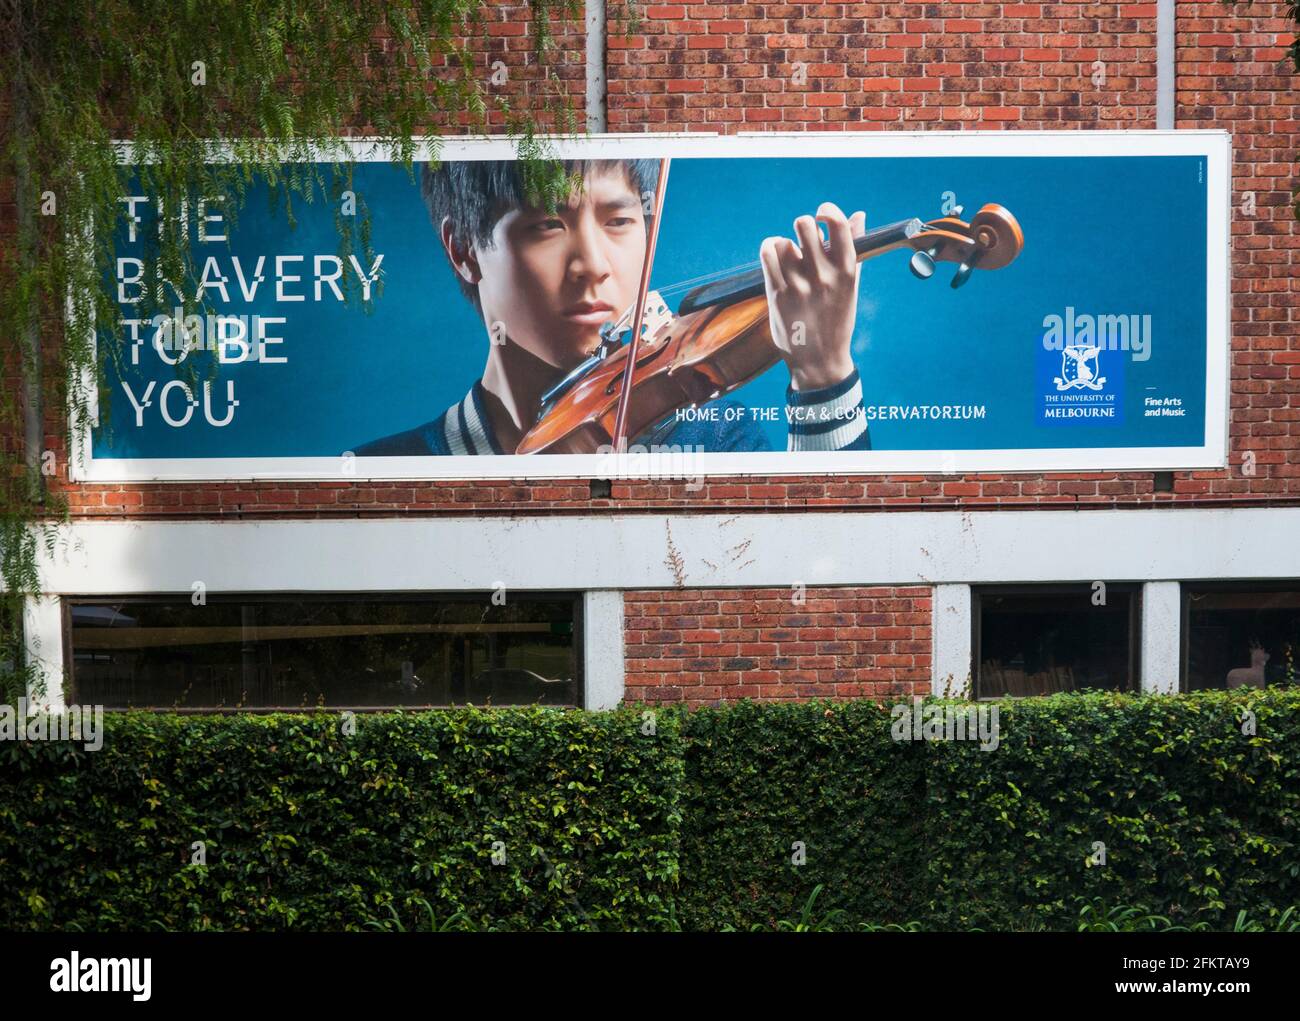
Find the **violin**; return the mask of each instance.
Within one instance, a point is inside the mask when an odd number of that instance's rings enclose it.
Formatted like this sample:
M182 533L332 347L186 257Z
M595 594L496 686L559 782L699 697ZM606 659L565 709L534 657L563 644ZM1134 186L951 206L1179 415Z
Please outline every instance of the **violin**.
M666 167L660 175L654 223L637 303L615 323L605 324L600 348L543 395L537 421L519 442L516 453L595 453L602 450L625 450L626 437L664 426L680 409L714 400L741 387L774 366L781 358L771 334L763 273L757 261L688 291L673 315L660 293L646 290L662 203ZM897 249L911 250L910 269L918 278L929 279L942 261L958 264L950 286L962 287L976 269L993 270L1008 266L1023 249L1023 233L1014 216L1002 206L987 203L967 222L951 215L924 222L917 217L871 229L853 240L858 263Z

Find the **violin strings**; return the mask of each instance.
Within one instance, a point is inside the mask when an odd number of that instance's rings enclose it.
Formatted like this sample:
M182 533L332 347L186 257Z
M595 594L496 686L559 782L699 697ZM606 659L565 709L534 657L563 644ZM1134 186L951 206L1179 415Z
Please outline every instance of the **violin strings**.
M681 291L716 282L736 274L751 272L756 269L761 271L762 266L761 261L750 261L725 269L719 270L692 278L672 283L656 289L661 295L674 295ZM900 221L899 223L883 225L869 230L865 234L855 238L855 242L869 241L875 236L886 236L891 232L912 222L920 223L920 221ZM828 239L822 239L823 253L830 254L830 243Z
M662 295L675 294L680 291L717 281L736 274L761 269L761 261L750 261L680 281L655 289ZM830 249L829 242L823 241L822 247L824 252L829 254Z

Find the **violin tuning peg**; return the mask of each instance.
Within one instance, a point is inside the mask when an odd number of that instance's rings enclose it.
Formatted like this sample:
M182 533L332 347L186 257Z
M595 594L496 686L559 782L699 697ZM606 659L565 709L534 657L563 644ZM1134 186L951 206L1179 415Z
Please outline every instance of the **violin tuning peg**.
M966 283L983 254L981 249L975 247L965 255L956 272L951 282L951 287L956 290Z
M935 271L934 251L916 250L910 260L909 267L914 276L920 279L929 279Z

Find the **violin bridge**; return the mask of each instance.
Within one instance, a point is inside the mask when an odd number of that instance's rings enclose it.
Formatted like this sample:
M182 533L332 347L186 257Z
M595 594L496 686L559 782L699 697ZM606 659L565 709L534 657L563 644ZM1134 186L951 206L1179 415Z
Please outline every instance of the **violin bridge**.
M623 335L629 332L631 321L635 311L635 307L627 310L617 322L606 324L601 330L602 343L596 351L572 370L560 382L542 394L539 403L538 420L548 414L553 404L606 358L613 354L624 341ZM643 317L643 343L650 342L664 327L675 319L659 292L651 291L647 294L645 310Z
M653 339L663 327L672 322L674 317L661 295L656 291L649 291L646 296L645 308L643 316L642 342ZM635 304L626 310L622 317L614 324L610 334L622 343L623 339L621 335L629 331L631 327L631 321L635 313Z

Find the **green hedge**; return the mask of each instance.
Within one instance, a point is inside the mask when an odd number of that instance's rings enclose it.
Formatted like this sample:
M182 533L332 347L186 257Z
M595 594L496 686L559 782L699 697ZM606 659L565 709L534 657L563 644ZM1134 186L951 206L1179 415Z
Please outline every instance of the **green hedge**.
M928 917L937 926L997 928L1041 924L1061 927L1077 914L1078 898L1149 907L1176 923L1199 920L1228 926L1240 908L1261 919L1300 902L1300 691L1247 692L1240 690L1179 696L1086 695L1017 700L1000 706L1001 745L988 754L969 744L942 742L928 746L926 814L932 900ZM1254 735L1243 733L1247 710L1254 714Z
M796 916L816 884L825 884L824 906L844 907L858 920L903 921L919 917L924 909L923 833L924 759L911 745L891 740L888 709L869 701L839 703L746 703L695 712L688 721L680 909L684 928L748 927ZM793 864L797 849L802 851L803 865Z
M1000 747L982 752L976 742L894 742L888 708L865 702L733 705L690 713L658 709L649 728L644 711L474 710L356 716L356 734L343 734L339 714L205 717L110 715L101 751L54 743L0 742L0 929L342 929L393 916L408 926L421 925L425 900L441 920L460 912L473 928L746 928L792 918L820 883L819 911L841 909L847 923L912 921L939 928L1072 927L1081 903L1138 905L1182 921L1229 925L1240 909L1263 921L1300 900L1300 691L1278 690L1173 696L1065 695L1000 703ZM206 865L191 863L193 841L206 842ZM1255 714L1255 735L1241 733L1246 709ZM505 864L492 864L495 841L504 844ZM1098 843L1105 845L1106 864L1090 864Z
M103 749L85 753L78 744L0 744L0 928L323 929L355 928L394 909L402 919L419 919L413 898L426 898L441 915L464 910L476 925L509 928L641 928L657 925L677 877L682 755L675 717L661 719L653 737L642 734L639 712L588 713L533 709L513 711L472 710L356 716L356 735L343 736L340 714L215 717L108 715ZM192 842L206 841L206 865L192 864ZM494 841L504 843L505 864L493 865Z

